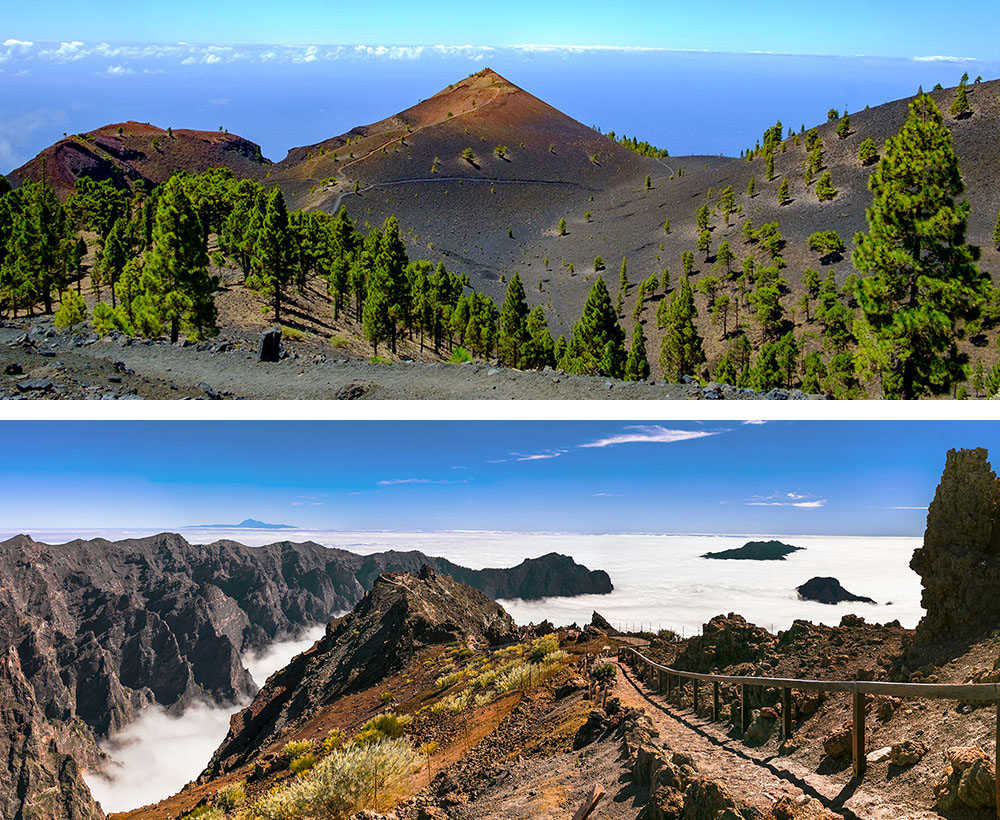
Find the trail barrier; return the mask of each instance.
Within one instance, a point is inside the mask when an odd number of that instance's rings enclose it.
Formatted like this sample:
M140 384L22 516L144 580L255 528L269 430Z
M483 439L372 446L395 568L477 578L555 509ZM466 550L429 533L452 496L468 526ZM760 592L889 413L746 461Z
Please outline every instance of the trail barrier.
M875 681L829 681L805 679L717 675L678 670L659 664L638 650L647 646L622 645L618 651L619 662L625 662L653 688L669 697L676 686L681 691L687 680L691 682L694 712L698 712L700 683L712 683L711 717L713 721L719 721L720 705L720 683L739 685L739 727L741 736L747 729L751 719L746 687L780 689L782 740L790 738L793 732L792 691L810 691L851 693L853 702L852 742L853 776L858 779L862 778L866 769L865 744L865 695L968 701L993 702L996 709L996 749L994 755L996 815L1000 819L1000 739L1000 684L987 683L975 684L904 683Z

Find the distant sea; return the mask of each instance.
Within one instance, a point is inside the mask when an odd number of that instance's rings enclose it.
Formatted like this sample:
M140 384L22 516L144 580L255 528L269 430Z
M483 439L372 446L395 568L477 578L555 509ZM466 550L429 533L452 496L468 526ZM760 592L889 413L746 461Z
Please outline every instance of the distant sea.
M222 127L261 144L266 157L279 161L291 147L313 143L394 114L486 66L581 122L650 141L674 154L738 154L778 119L796 130L825 122L829 108L855 111L915 93L918 86L955 85L964 71L990 79L1000 76L1000 62L917 55L906 59L851 56L831 57L679 51L637 51L585 48L390 47L322 46L271 47L125 46L81 42L68 57L53 44L11 49L0 75L0 172L10 171L62 136L130 119L166 126L214 130Z
M525 558L556 552L568 555L589 568L607 570L616 589L610 594L502 603L520 624L548 619L557 625L589 622L594 609L622 628L669 628L689 636L714 615L735 612L768 629L787 629L796 617L835 625L847 611L881 622L897 619L906 627L914 627L921 616L919 578L907 565L921 538L857 536L608 534L600 535L495 532L346 532L323 530L229 530L192 528L179 531L191 542L204 543L224 538L255 546L282 540L311 541L365 555L386 549L417 550L473 568L513 566ZM834 606L799 600L795 588L814 576L834 576L852 593L873 598L878 604L845 604ZM712 560L699 557L704 553L742 546L746 541L772 538L804 548L781 561ZM35 539L58 544L74 538L105 537L114 540L152 534L153 530L49 531L31 532Z

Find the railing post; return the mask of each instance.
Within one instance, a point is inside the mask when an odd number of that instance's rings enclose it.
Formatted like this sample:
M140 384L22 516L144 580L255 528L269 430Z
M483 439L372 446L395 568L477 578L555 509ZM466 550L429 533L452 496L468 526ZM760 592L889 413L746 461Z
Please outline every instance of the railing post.
M671 673L667 673L666 697L668 700L671 698L673 685L673 677Z
M865 724L864 695L856 690L853 694L853 774L856 779L862 777L866 768L865 745Z
M720 686L718 681L713 681L713 694L712 717L713 722L717 722L719 718L720 702Z
M750 711L747 696L747 684L740 684L740 734L742 735L748 727L750 722Z
M699 699L699 683L698 679L692 679L693 699L693 710L696 717L698 713Z
M782 709L782 739L787 740L791 737L793 732L792 717L792 703L791 690L787 687L783 687L781 691Z
M993 787L996 794L997 813L997 817L1000 818L1000 700L997 700L997 713L996 748L993 754L993 770L994 774L993 783Z

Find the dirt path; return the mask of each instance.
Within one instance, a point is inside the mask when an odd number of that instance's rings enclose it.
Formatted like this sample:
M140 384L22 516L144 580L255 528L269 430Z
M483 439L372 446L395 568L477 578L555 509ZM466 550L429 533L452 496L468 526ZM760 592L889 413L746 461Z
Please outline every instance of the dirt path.
M804 794L821 802L829 811L846 820L928 820L941 816L920 807L900 805L894 798L891 802L877 793L877 783L870 790L850 779L849 771L838 778L819 774L767 750L747 747L738 739L727 735L728 724L710 722L667 703L659 694L654 694L626 667L619 664L620 673L612 693L625 704L644 708L659 732L661 741L672 750L689 752L695 758L700 772L725 783L731 792L742 800L765 811L781 796L797 797Z
M195 345L172 345L165 342L122 337L100 339L55 330L49 317L22 323L0 323L0 398L79 399L98 398L389 399L557 399L648 400L708 398L697 385L623 381L601 377L569 375L559 371L518 371L482 363L453 365L437 362L373 363L365 359L336 357L311 346L288 343L291 356L273 364L257 362L255 340L241 333L230 341L225 336ZM733 391L741 398L765 398L750 391Z

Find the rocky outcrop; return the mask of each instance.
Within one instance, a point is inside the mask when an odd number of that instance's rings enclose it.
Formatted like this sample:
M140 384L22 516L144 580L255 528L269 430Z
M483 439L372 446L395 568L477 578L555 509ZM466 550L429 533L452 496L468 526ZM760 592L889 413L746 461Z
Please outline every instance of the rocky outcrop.
M250 706L233 716L229 733L201 778L210 779L244 764L281 737L285 730L311 715L315 709L349 693L365 689L405 666L418 652L427 647L457 641L467 645L489 646L516 642L520 630L501 606L473 587L459 583L425 565L417 575L406 573L385 573L379 576L371 589L349 615L329 627L325 636L310 650L296 657L289 665L271 677Z
M692 637L683 651L677 657L673 665L678 669L697 672L710 672L737 664L756 661L774 644L775 638L765 629L747 622L743 617L730 612L728 616L717 615L704 625L701 635Z
M845 602L876 603L873 599L863 596L856 595L846 590L835 577L813 577L795 589L801 599L834 605Z
M995 784L993 763L985 752L977 746L949 748L945 753L946 765L940 778L933 788L937 807L944 811L950 811L961 808L981 809L994 807L996 803Z
M988 453L984 448L949 450L941 479L929 508L923 545L914 551L910 566L921 578L922 588L921 604L927 612L916 627L915 642L927 644L955 641L970 641L996 628L1000 622L1000 484L988 461Z
M7 768L0 778L0 818L65 818L69 820L99 820L104 816L82 779L77 762L95 759L96 747L88 741L89 731L78 725L53 725L47 718L23 670L17 651L10 647L0 658L0 755Z
M728 560L784 560L787 555L805 549L800 547L792 546L776 540L758 541L747 542L743 547L702 554L701 558Z

